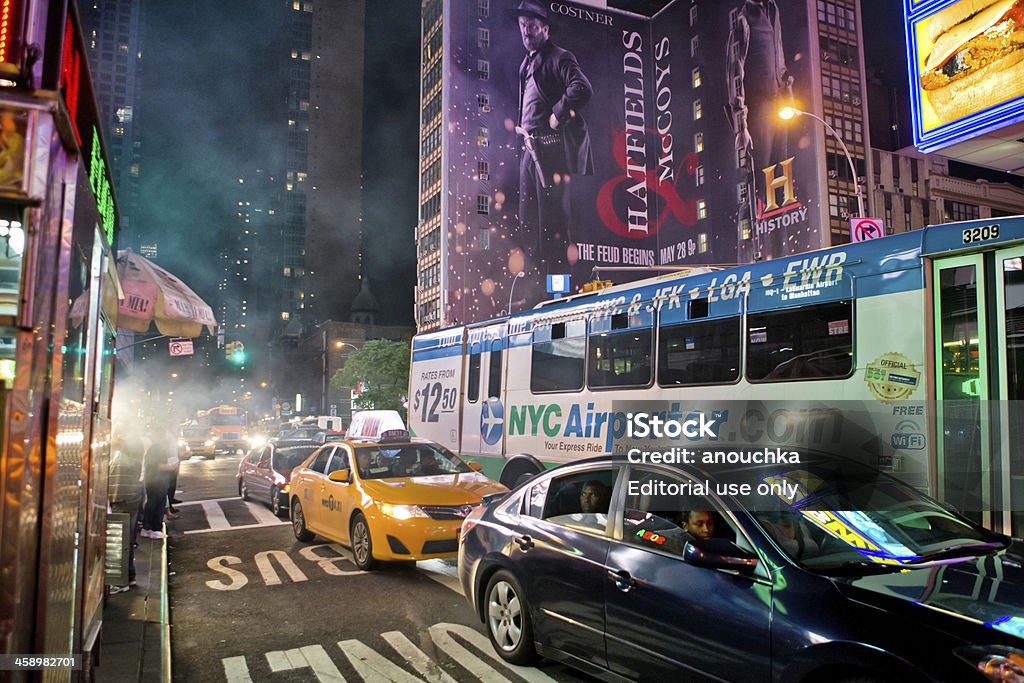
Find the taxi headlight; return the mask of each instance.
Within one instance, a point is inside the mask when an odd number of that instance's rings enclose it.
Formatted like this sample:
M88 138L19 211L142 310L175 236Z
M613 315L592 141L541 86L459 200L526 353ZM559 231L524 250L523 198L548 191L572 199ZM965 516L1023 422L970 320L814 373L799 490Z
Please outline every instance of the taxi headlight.
M204 443L205 446L211 446L215 445L215 441L212 439L207 439Z
M426 518L430 517L418 506L414 505L397 505L382 503L379 506L383 514L399 520L405 520L413 518Z
M251 436L248 440L251 447L256 448L266 445L266 438L262 436Z
M955 649L955 654L969 664L990 681L1004 683L1024 681L1024 651L1015 648L1004 646L971 646Z

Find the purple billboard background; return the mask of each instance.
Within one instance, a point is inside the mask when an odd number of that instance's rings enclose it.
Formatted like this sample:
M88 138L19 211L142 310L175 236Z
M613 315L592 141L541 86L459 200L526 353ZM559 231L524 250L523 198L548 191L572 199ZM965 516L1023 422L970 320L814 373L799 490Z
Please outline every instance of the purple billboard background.
M781 162L793 156L787 189L782 165L775 169L777 209L765 211L765 174L737 168L735 117L726 114L736 95L727 83L736 70L735 50L729 51L731 19L743 2L701 3L691 28L691 4L678 1L653 19L559 2L542 3L550 15L550 42L572 53L592 87L592 96L579 110L589 132L594 168L592 175L573 174L563 181L566 229L525 230L520 213L520 165L524 138L517 132L521 65L526 55L512 0L491 0L488 16L480 16L478 3L448 0L445 15L447 73L445 186L448 218L447 321L452 323L486 319L508 310L512 283L511 311L520 311L548 298L547 274L569 273L571 292L590 279L595 266L639 268L634 271L606 271L600 277L619 282L657 274L650 266L728 264L803 252L821 246L817 156L812 127L803 121L773 123ZM793 0L778 2L785 66L798 107L810 108L806 4ZM739 184L757 183L756 194L742 193ZM703 134L703 151L695 151L697 132ZM700 85L693 87L694 69L699 69ZM700 118L694 119L695 100L699 100Z

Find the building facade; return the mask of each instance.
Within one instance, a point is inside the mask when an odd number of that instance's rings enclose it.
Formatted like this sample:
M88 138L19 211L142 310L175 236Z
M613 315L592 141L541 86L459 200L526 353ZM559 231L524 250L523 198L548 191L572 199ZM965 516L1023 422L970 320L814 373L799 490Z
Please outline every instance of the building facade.
M289 62L287 92L287 128L283 207L283 249L280 273L284 298L279 309L281 320L287 321L296 315L315 320L346 319L352 301L359 289L361 238L363 67L365 1L340 3L323 0L295 0L289 3Z
M516 21L519 4L510 0L424 0L421 6L420 213L416 231L418 270L415 311L419 330L492 317L531 306L560 292L573 292L596 274L621 282L681 266L751 262L848 242L850 218L859 212L857 186L865 187L872 172L859 0L693 2L686 0L646 4L621 2L539 4L551 43L570 51L588 81L587 96L563 123L587 122L592 166L552 174L531 190L521 116L529 69ZM811 114L785 123L776 116L783 104ZM571 131L537 129L536 141L560 136L568 148ZM532 216L532 192L542 194L540 222ZM871 215L871 194L864 190L865 213ZM540 158L534 168L561 164Z
M140 96L143 46L144 3L137 0L90 0L80 4L78 9L99 109L121 215L121 247L141 248L139 229L135 220L139 198L139 184L142 165L142 139L137 102ZM150 245L155 253L155 245Z

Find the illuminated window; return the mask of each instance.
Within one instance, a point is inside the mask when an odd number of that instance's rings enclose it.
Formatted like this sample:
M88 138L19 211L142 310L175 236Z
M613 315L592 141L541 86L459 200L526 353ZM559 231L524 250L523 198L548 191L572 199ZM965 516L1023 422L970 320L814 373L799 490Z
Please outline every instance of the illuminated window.
M699 120L702 116L702 107L700 99L696 99L693 104L693 120Z
M478 60L477 74L479 80L489 80L489 62L486 60Z
M487 113L491 111L489 100L489 95L486 93L478 93L477 96L478 110L482 113Z
M309 61L311 57L310 52L306 51L302 51L301 56L302 60L307 61Z
M298 57L298 51L294 50L291 53L292 60L293 59L297 59Z
M703 152L704 148L704 137L702 132L697 132L694 136L694 148L695 152L699 153Z
M281 314L281 319L286 321L290 319L290 313L286 311L282 311Z
M487 127L480 127L478 130L478 146L483 147L487 147L489 143L489 132Z
M296 1L292 4L294 10L299 11L301 8L301 3L297 1Z
M488 161L484 160L478 160L477 165L479 181L480 180L484 181L489 180L489 165Z
M698 249L699 253L706 253L708 250L708 237L707 233L700 233L698 237Z
M702 199L697 201L697 219L707 219L707 208L705 200Z
M489 214L490 210L490 197L487 195L477 195L477 213L481 215L485 215Z
M303 11L309 13L313 12L313 4L311 3L304 3L303 7Z
M485 28L478 28L478 46L485 49L490 46L490 34L489 29Z
M701 85L701 77L699 68L694 68L692 72L692 85L695 89Z

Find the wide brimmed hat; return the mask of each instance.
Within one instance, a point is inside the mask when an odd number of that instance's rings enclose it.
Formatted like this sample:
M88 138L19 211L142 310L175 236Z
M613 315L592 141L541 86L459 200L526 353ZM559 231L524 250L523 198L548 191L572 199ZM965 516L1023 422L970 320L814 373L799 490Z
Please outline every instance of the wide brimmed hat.
M526 16L536 18L549 24L549 18L548 13L543 5L532 0L522 0L514 12L514 16Z

